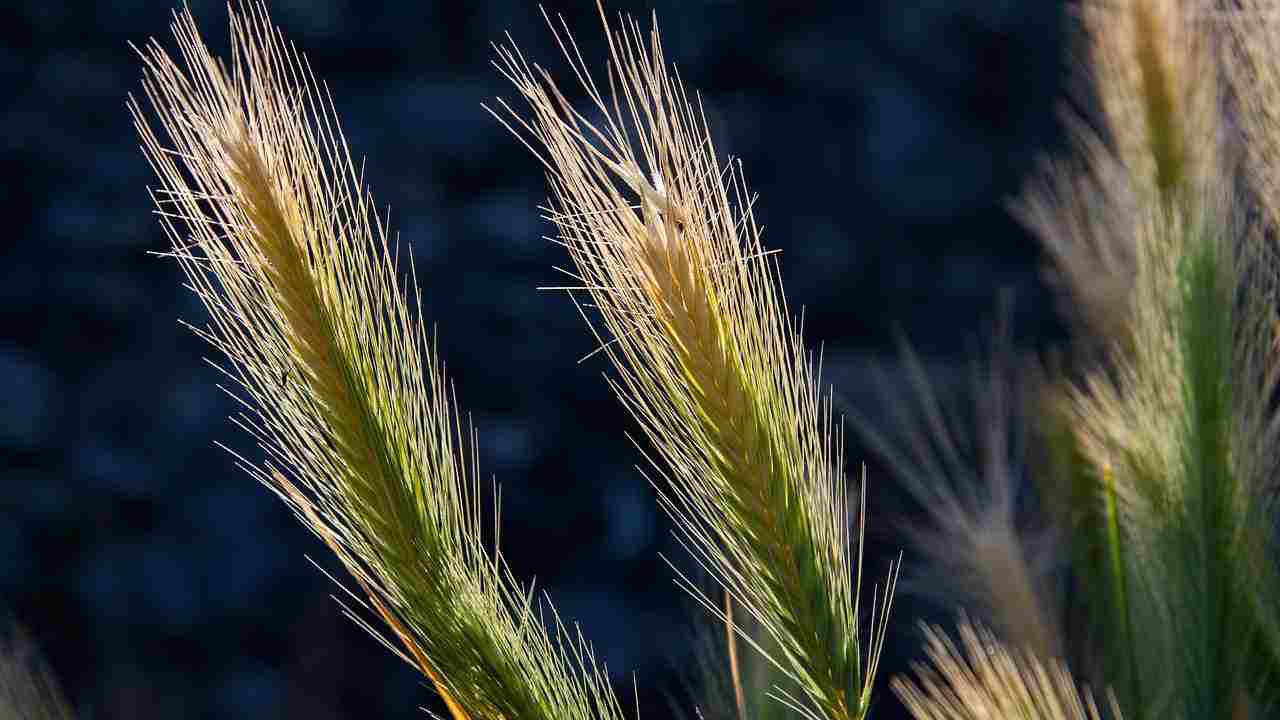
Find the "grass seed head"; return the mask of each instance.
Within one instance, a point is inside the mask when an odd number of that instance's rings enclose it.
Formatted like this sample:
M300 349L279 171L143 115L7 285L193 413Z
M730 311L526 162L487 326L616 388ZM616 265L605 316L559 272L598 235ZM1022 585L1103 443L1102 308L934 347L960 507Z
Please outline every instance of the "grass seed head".
M401 265L345 142L328 91L312 74L304 57L271 24L264 5L255 3L231 9L231 58L222 62L206 47L189 10L177 15L173 27L179 50L172 55L155 41L140 50L150 114L136 100L130 103L144 151L160 179L154 198L175 257L209 313L209 325L194 330L221 352L243 411L238 420L265 452L260 462L236 457L248 472L278 494L333 551L366 595L363 600L351 593L352 617L433 680L456 720L609 720L622 715L606 676L584 644L558 624L550 628L498 556L483 548L480 493L476 480L474 439L465 429L422 319L420 298L401 289Z
M607 79L598 84L562 21L548 20L591 110L579 111L543 68L528 61L514 45L497 47L497 67L513 83L528 107L521 113L503 102L495 114L543 162L553 197L548 213L573 261L576 285L566 289L588 294L600 322L592 328L619 373L613 384L655 452L654 465L667 481L658 485L661 505L672 515L687 546L729 592L734 603L780 647L772 659L796 681L804 697L787 699L807 715L840 720L865 716L882 640L886 601L877 605L870 640L860 637L842 455L828 400L819 395L814 371L778 287L777 269L764 249L739 163L718 160L704 114L665 62L659 33L624 17L612 29L604 14L610 57ZM714 612L721 604L705 599Z

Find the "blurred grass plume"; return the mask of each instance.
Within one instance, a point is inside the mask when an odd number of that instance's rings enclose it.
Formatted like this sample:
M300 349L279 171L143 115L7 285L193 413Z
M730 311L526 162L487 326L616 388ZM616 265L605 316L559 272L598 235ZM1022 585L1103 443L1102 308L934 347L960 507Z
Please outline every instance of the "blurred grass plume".
M958 632L960 640L958 645L938 627L925 627L927 663L915 666L916 679L894 678L893 687L916 720L988 720L1001 719L1068 720L1103 720L1104 716L1091 693L1081 691L1072 675L1059 660L1046 661L1033 652L1009 647L990 631L961 619ZM1112 704L1110 718L1121 720L1120 711Z
M1070 534L1077 609L1089 620L1092 649L1078 648L1077 662L1114 687L1126 717L1261 717L1275 700L1279 587L1275 582L1276 308L1275 218L1250 209L1274 203L1264 167L1280 128L1261 111L1280 57L1266 51L1277 27L1257 2L1223 10L1198 0L1129 0L1083 4L1091 72L1102 110L1099 135L1077 123L1077 161L1051 168L1045 180L1032 185L1019 208L1043 241L1067 303L1083 307L1098 352L1077 353L1068 372L1047 382L1040 434L1051 462L1041 478L1046 498Z
M1037 377L1018 365L1022 360L1015 352L1004 319L991 328L989 337L971 357L961 382L948 384L931 376L921 359L905 342L899 355L911 388L907 394L884 392L881 402L889 416L878 423L855 410L855 425L871 449L886 462L910 503L899 526L915 558L902 587L930 597L948 609L959 607L977 617L1011 647L1030 650L1042 657L1060 657L1063 649L1057 592L1051 571L1063 562L1054 552L1060 540L1027 495L1032 435L1026 427L1028 398L1035 390ZM888 376L878 378L875 384L882 388L894 387Z

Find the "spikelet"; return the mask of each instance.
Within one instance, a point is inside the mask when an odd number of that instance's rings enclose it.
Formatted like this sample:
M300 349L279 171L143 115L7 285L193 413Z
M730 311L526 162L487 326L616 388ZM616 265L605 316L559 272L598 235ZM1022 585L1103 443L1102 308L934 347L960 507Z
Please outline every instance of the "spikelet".
M232 9L230 66L210 54L189 11L175 17L176 56L153 41L139 52L145 67L144 85L157 125L134 99L129 103L145 152L160 181L152 195L189 285L206 306L211 324L194 330L222 353L245 409L237 422L257 439L265 455L259 463L239 457L241 467L276 492L335 553L366 594L366 601L350 596L386 624L385 632L375 631L364 613L354 618L433 680L457 720L607 720L621 715L606 678L579 639L554 638L498 556L490 556L481 545L481 512L475 465L450 391L420 320L420 296L406 296L398 281L400 266L343 139L328 92L315 80L304 58L273 27L262 4Z
M618 371L613 386L656 453L660 500L694 555L730 593L734 605L759 625L780 650L771 657L800 686L803 696L782 698L809 716L837 720L865 717L882 642L888 593L877 594L869 643L860 637L854 569L850 560L851 536L840 442L797 329L788 316L775 269L763 248L739 164L718 162L702 110L689 101L679 77L668 72L656 27L646 34L631 18L612 31L602 9L611 56L606 96L593 78L566 26L548 21L591 106L592 119L575 109L543 68L529 64L514 46L497 48L497 65L528 103L529 120L503 102L499 117L544 164L554 203L548 213L575 265L574 275L600 314L597 338ZM714 613L721 603L703 598Z
M988 631L962 618L958 630L960 641L959 646L938 627L925 627L929 665L914 665L915 679L894 677L893 686L915 720L1103 720L1098 706L1089 692L1081 692L1068 669L1060 661L1040 659L1032 653L1010 649ZM1112 720L1121 720L1119 709L1111 705Z

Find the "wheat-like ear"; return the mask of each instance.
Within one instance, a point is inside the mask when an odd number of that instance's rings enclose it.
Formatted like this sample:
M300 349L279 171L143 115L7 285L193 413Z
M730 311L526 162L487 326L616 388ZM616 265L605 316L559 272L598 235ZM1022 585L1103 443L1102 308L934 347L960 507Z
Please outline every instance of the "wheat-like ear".
M612 384L656 453L654 465L667 481L658 485L661 504L672 515L687 546L731 594L734 607L753 619L779 648L772 659L797 682L804 696L782 698L812 717L843 720L867 715L893 579L884 593L877 592L870 638L861 635L856 601L862 572L850 561L852 538L838 428L831 420L830 400L819 395L815 372L782 297L776 267L764 249L739 164L718 162L702 110L689 100L678 76L668 72L657 28L646 33L628 17L614 31L602 10L611 56L605 94L597 84L564 24L549 22L591 106L590 115L576 110L545 70L528 62L514 46L500 47L496 63L528 103L529 120L505 104L497 117L515 131L544 163L554 200L548 213L573 261L578 290L588 293L604 325L596 336L619 372ZM718 614L719 599L706 598L706 605Z
M129 102L146 154L160 181L153 195L176 258L210 315L210 325L194 330L226 356L226 373L245 409L238 422L257 439L265 457L259 462L241 458L240 464L292 506L301 520L330 546L366 594L367 608L387 625L381 634L360 614L356 619L434 681L457 720L600 720L622 716L606 677L582 642L546 627L532 599L515 583L499 556L490 556L481 545L482 516L473 449L423 325L419 295L406 296L399 283L401 268L341 133L331 99L301 56L272 25L262 4L232 9L230 63L216 59L203 42L190 12L178 14L173 26L179 52L172 56L154 41L139 52L145 67L144 85L156 125L136 100Z
M1066 666L1057 660L1041 659L1029 651L1010 649L984 628L972 624L962 617L958 630L960 641L958 646L940 627L924 627L929 665L914 665L915 678L895 677L892 686L916 720L993 720L997 719L1042 720L1102 720L1102 714L1090 693L1081 691ZM1119 709L1112 702L1111 720L1121 720Z

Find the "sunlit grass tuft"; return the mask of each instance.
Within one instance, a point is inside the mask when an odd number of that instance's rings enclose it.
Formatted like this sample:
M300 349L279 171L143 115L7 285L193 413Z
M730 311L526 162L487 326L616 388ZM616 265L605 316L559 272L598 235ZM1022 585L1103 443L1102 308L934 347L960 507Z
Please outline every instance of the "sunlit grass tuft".
M764 248L739 164L718 159L701 108L689 99L680 80L666 65L658 32L625 18L608 35L610 61L606 85L598 85L567 29L549 21L596 120L574 108L547 71L528 62L514 46L499 47L497 64L528 104L528 117L504 104L497 114L544 163L553 198L548 213L573 261L574 288L588 295L600 321L597 338L619 374L610 382L641 427L664 481L657 484L661 500L693 554L729 592L734 607L757 624L777 650L768 655L798 685L800 697L780 691L780 700L807 716L834 720L867 716L895 573L874 597L869 636L861 632L858 604L862 567L852 559L862 518L849 516L839 428L832 420L829 398L820 396L815 371L783 299L775 266ZM707 598L706 605L719 614L719 601Z
M251 4L231 11L231 58L221 62L207 48L189 11L177 15L173 28L179 51L173 56L154 41L141 50L151 117L138 102L130 102L146 155L160 180L153 197L188 283L208 310L210 325L194 330L224 356L233 392L245 406L238 423L258 440L262 459L239 458L242 467L277 493L333 551L365 593L365 600L350 597L386 624L380 633L359 612L356 619L432 680L457 720L600 720L622 716L606 676L580 639L544 625L539 607L513 579L500 557L481 546L482 514L473 447L422 322L420 297L400 287L402 267L341 133L329 93L312 75L305 59L272 27L263 4Z
M924 628L929 663L915 665L915 679L894 678L893 686L915 720L1103 720L1103 715L1091 694L1081 691L1069 670L1059 660L1045 660L1028 651L1011 648L987 630L962 619L958 629L959 646L938 627ZM1113 707L1110 720L1121 720L1119 710Z

